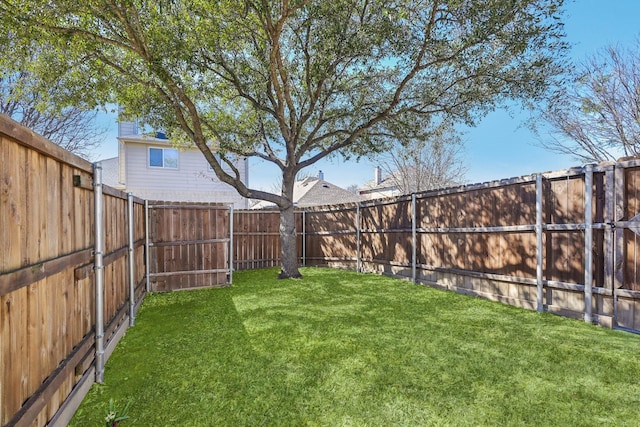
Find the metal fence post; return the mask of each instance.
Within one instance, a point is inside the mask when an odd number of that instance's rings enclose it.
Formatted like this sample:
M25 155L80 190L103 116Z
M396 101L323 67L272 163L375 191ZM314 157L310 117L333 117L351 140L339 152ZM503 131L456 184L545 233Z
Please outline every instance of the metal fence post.
M302 265L306 267L306 211L303 210L302 213Z
M536 251L537 255L536 266L537 300L537 311L540 312L544 311L543 290L543 184L543 178L542 174L536 174L536 227L535 225L537 247Z
M135 326L135 265L134 232L134 213L133 196L132 192L127 194L128 208L128 229L129 237L128 235L129 244L128 248L129 256L128 262L129 280L129 322L130 326Z
M145 288L146 292L150 292L150 257L149 253L150 247L149 224L149 201L145 199L145 261L145 282L146 280Z
M613 325L619 328L619 295L618 290L624 289L625 285L625 276L624 272L625 258L625 246L624 239L625 229L620 227L615 226L616 222L625 220L625 202L627 195L625 166L620 163L616 163L614 170L614 215L612 219L613 231L613 288L612 286L613 296L614 314Z
M584 292L585 303L584 312L584 320L588 323L592 323L592 303L593 269L593 213L592 209L593 195L593 164L586 165L585 176L585 249L585 272L584 279L585 283Z
M229 280L229 284L233 284L233 273L234 265L233 261L234 255L234 205L230 203L229 210L229 217L230 215L229 224Z
M361 212L360 203L358 203L356 207L356 271L360 273L362 271L361 248Z
M417 240L416 225L417 218L416 209L417 205L416 200L416 195L414 192L411 199L412 205L412 258L412 279L413 283L417 283L417 270L416 266L417 262Z
M95 364L96 369L95 378L97 383L104 383L104 266L103 259L104 249L103 234L104 230L103 217L103 201L102 166L99 162L94 164L94 260L95 282Z

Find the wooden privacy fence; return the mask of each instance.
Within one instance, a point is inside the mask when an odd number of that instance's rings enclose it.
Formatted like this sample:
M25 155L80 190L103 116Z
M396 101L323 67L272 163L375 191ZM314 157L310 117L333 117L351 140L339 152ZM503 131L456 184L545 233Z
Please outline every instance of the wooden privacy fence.
M232 235L234 251L233 264L235 270L246 270L279 266L281 261L281 248L279 230L279 212L274 210L258 211L250 211L242 210L234 212L233 231ZM303 259L304 244L303 233L303 212L297 212L296 217L296 227L298 231L297 240L297 249L299 258Z
M147 290L162 291L231 284L233 270L275 266L280 264L279 213L272 211L235 211L228 205L143 201L101 184L101 169L65 151L0 114L0 425L65 425L92 384L102 381L104 364L128 326L134 324L136 311ZM302 265L332 266L394 275L426 284L533 309L584 318L588 322L640 332L640 241L640 159L447 189L358 204L312 208L297 213L298 255Z
M229 254L233 252L232 239L233 209L231 205L225 205L217 203L181 203L156 201L147 203L149 231L148 245L149 263L148 277L150 282L149 289L153 291L164 291L226 285L232 282L232 266Z
M640 331L640 292L638 231L640 227L640 160L631 160L530 176L428 192L386 200L334 207L323 207L304 211L304 262L309 265L328 265L402 276L418 282L520 306L580 318L609 327Z
M0 114L0 425L22 426L65 425L96 378L100 379L104 363L129 324L144 293L144 206L142 201L100 184L91 164L63 150Z

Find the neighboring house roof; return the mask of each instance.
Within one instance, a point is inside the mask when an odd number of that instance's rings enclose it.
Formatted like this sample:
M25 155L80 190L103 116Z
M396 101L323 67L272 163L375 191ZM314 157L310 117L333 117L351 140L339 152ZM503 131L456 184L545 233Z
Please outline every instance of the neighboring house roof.
M363 200L360 196L328 182L316 177L308 177L299 181L294 184L294 189L293 200L296 207L304 207L334 204L341 204L357 202ZM274 208L275 204L265 201L259 201L250 208L253 209L259 209Z
M398 193L397 180L393 173L382 179L382 171L380 167L376 167L374 170L374 179L371 180L362 185L358 190L359 194L364 197L386 197Z
M376 183L376 180L371 180L362 185L359 189L360 194L371 192L376 192L393 190L397 190L396 182L393 176L389 176Z
M445 181L441 179L435 179L441 177L430 176L422 170L417 170L413 167L408 167L403 170L398 170L391 172L384 180L381 176L381 170L377 167L374 173L374 179L366 183L358 189L358 193L365 198L371 199L397 196L403 191L403 188L411 187L419 189L413 191L426 191L431 189L444 188L461 185L461 182L451 181Z
M154 136L142 134L134 134L130 135L122 135L118 137L118 140L124 140L128 142L133 142L151 144L172 145L171 141L165 137L161 138ZM157 134L157 135L165 136L162 134Z

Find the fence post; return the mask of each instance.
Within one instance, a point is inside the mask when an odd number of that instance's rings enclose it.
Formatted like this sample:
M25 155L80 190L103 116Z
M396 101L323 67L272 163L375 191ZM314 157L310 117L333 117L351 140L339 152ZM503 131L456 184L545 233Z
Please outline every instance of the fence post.
M615 227L616 221L623 221L625 217L626 179L624 166L617 162L614 169L614 215L612 222L615 228L613 230L614 250L613 293L614 315L613 326L619 326L618 321L618 295L617 290L624 288L625 282L624 266L625 262L624 228Z
M585 247L585 272L584 279L585 283L584 292L585 303L584 312L584 320L588 323L592 323L592 297L593 275L593 213L592 209L593 195L593 164L586 165L585 176Z
M417 222L416 205L417 207L416 198L416 194L413 192L411 202L412 200L412 218L411 216L412 224L412 279L413 283L417 283L417 273L416 271L417 257L416 220Z
M302 262L303 266L306 266L306 211L303 210L302 213Z
M149 231L149 201L145 200L145 245L145 270L146 292L150 292L150 256L149 252L150 248Z
M104 383L104 271L103 256L104 252L103 231L103 203L102 166L99 162L94 164L94 260L95 282L95 360L96 369L95 378L97 383Z
M536 253L537 251L536 272L537 296L537 311L540 312L544 311L543 290L543 174L536 174L536 226L535 226L537 246Z
M233 261L234 255L234 205L230 203L229 208L229 217L230 215L229 224L229 234L230 238L229 243L229 284L233 284L233 273L234 265Z
M604 237L604 262L605 282L604 287L612 290L615 288L614 283L614 247L615 227L613 226L615 219L615 166L612 166L606 170L605 174L604 197L605 195L604 223L608 226L605 230Z
M130 326L135 326L135 264L134 241L134 221L133 214L134 216L133 194L129 192L127 195L128 209L128 237L129 243L128 247L129 257L128 261L129 281L129 305L130 303L129 312L129 322Z
M356 206L356 272L362 272L361 249L361 214L360 201Z

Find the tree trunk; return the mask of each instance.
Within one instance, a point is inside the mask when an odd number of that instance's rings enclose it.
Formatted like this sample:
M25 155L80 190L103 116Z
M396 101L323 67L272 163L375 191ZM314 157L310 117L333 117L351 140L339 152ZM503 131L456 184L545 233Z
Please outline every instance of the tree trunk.
M280 228L281 250L281 271L278 277L281 279L286 278L301 278L302 276L298 270L297 247L296 228L294 210L294 205L290 204L287 208L280 208Z

